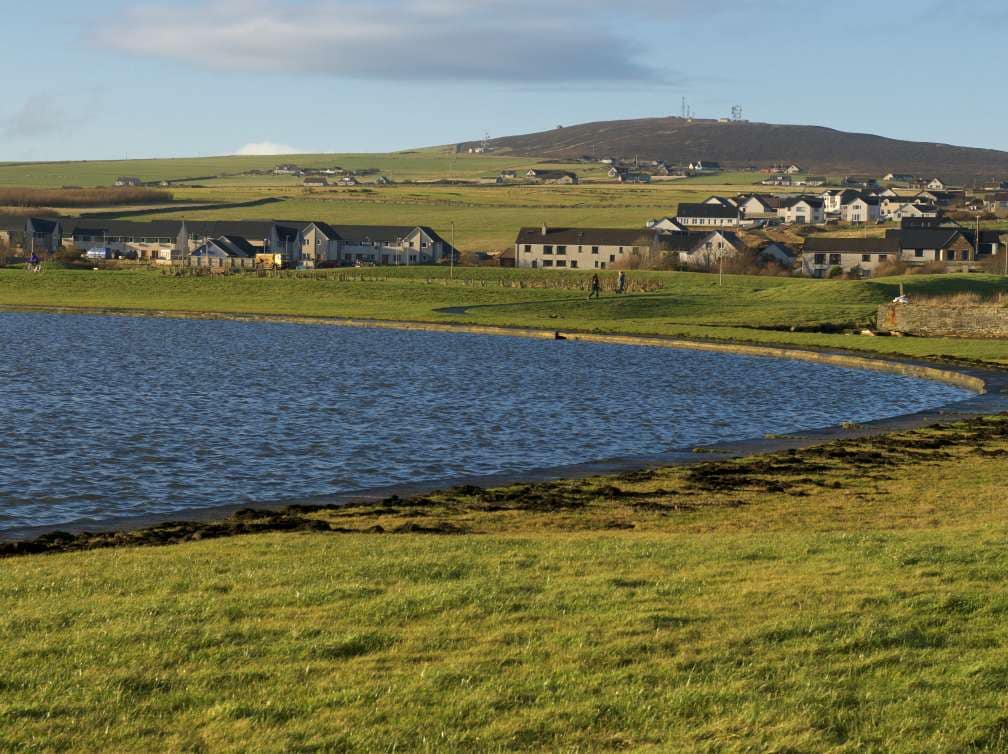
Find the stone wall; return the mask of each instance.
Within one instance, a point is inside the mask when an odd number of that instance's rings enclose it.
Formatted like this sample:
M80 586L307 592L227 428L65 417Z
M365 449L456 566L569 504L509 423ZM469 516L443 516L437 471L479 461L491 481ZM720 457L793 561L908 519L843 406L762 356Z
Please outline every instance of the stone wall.
M1008 307L992 305L931 306L921 304L888 304L878 307L877 328L882 331L893 331L922 336L966 337L975 338L1008 338Z

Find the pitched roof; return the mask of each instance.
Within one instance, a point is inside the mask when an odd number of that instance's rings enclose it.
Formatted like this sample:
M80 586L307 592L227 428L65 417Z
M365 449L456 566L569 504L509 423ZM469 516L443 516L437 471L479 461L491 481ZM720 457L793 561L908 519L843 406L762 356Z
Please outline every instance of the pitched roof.
M804 253L843 253L898 253L900 249L899 238L887 236L883 237L846 237L812 236L806 238L803 248Z
M823 207L824 203L823 199L819 197L800 196L796 197L791 197L782 201L781 208L791 208L803 202L814 208L818 208Z
M899 238L902 249L941 249L951 244L962 232L957 228L905 228L900 231Z
M639 229L599 228L559 228L547 227L544 235L542 227L524 227L519 230L516 240L516 244L549 244L623 246L650 246L656 235L653 231L643 231Z
M726 219L737 218L739 213L738 208L722 204L688 203L681 203L678 207L676 215L677 218L707 218Z

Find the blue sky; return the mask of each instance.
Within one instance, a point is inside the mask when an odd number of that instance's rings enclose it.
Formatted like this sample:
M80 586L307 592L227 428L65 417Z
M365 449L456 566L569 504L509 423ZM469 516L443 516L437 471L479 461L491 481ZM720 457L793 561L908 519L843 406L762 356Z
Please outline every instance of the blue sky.
M94 159L231 154L244 149L274 151L385 151L527 132L587 121L679 114L683 95L699 117L725 116L736 102L751 120L819 125L918 140L1008 149L1008 109L1001 72L1008 61L1008 6L1001 1L857 0L831 4L798 0L379 0L80 0L40 0L4 9L6 95L0 103L0 160Z

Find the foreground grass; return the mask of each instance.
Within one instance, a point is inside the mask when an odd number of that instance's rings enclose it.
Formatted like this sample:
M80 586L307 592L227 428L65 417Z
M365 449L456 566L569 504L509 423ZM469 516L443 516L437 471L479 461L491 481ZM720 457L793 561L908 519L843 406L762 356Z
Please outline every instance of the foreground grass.
M405 534L284 534L4 560L0 590L0 749L34 751L429 751L938 752L1003 751L1008 743L1005 613L1008 609L1004 458L1008 455L1008 419L1001 418L757 459L491 492L465 488L436 498L309 514L344 525L460 523L466 533L453 536Z
M845 349L920 357L940 357L1008 364L1008 350L997 340L922 338L875 338L820 332L790 332L789 328L860 328L874 324L876 307L898 293L900 283L911 296L977 292L985 297L1008 290L1008 278L990 275L946 275L849 281L829 281L728 275L720 286L717 276L697 273L630 273L630 294L618 297L608 293L601 301L586 302L583 290L591 274L461 267L452 281L444 268L384 268L302 277L268 278L240 275L217 278L174 278L154 272L107 272L50 270L42 275L30 275L22 270L0 270L0 306L79 306L241 314L271 314L318 317L358 317L425 322L515 326L556 330L668 336ZM602 283L611 287L615 273L605 273Z

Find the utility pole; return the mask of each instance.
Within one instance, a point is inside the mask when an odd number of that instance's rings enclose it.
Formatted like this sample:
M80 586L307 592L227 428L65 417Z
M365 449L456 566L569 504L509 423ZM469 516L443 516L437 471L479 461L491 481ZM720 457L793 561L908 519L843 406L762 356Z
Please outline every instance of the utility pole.
M455 248L455 224L453 220L451 223L451 238L450 261L450 278L453 279L454 264Z

